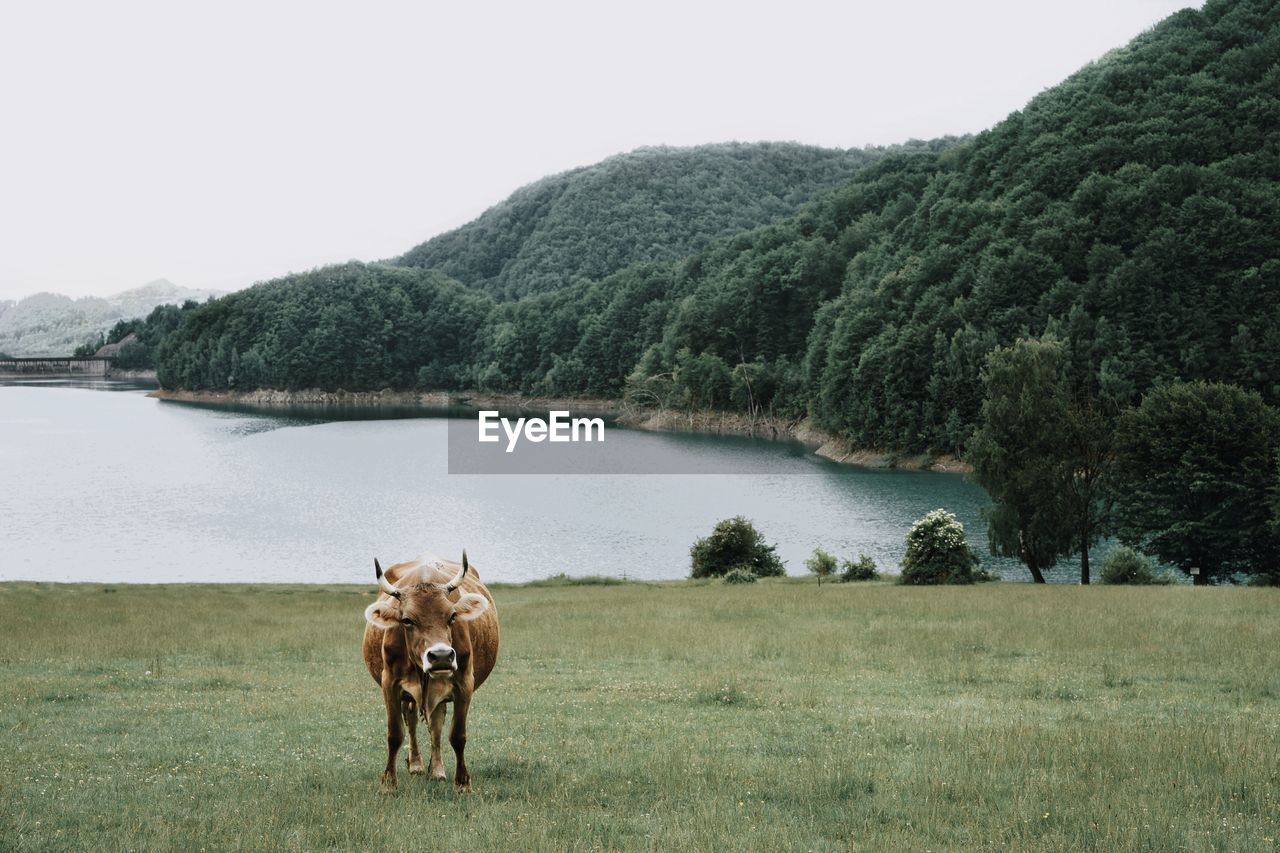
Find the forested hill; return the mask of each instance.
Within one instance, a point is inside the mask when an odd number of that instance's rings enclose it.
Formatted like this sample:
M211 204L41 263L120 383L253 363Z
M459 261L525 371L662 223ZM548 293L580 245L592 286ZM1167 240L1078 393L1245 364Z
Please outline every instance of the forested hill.
M705 247L712 240L786 217L817 193L846 183L860 169L887 149L827 149L792 143L732 143L685 148L651 147L611 157L598 164L547 177L521 189L468 224L423 243L396 260L396 264L434 269L503 300L554 290L578 279L598 279L639 261L675 261Z
M1054 331L1068 342L1076 381L1126 401L1158 382L1179 377L1234 382L1280 400L1280 121L1280 5L1274 0L1210 0L1202 11L1182 10L1130 44L1068 79L963 148L944 156L944 165L900 221L863 237L851 258L842 295L820 311L808 344L808 390L817 422L869 445L957 448L966 440L980 403L979 372L985 353L1022 335Z
M992 347L1051 331L1067 342L1075 384L1125 403L1166 378L1201 378L1236 383L1280 401L1280 67L1280 5L1272 0L1210 0L1202 11L1184 10L1030 102L996 127L959 146L887 154L783 220L712 242L683 261L638 262L602 278L582 279L588 261L566 261L553 290L501 304L425 270L354 264L272 283L193 311L162 349L161 382L190 387L377 387L403 385L629 395L635 400L802 415L864 447L960 450L971 433L981 399L980 369ZM469 266L442 267L467 284L498 281L499 268L472 279ZM248 356L259 370L255 376L225 369ZM620 220L605 207L580 221Z

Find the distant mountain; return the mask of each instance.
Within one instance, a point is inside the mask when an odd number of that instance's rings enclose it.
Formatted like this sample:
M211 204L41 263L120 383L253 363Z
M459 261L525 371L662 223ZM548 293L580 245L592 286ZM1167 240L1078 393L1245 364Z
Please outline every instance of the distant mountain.
M828 149L794 143L724 143L687 148L651 147L611 157L597 164L548 177L522 188L468 224L419 245L392 263L436 270L504 301L561 288L577 280L602 278L639 261L677 261L719 238L786 217L815 195L840 185L891 149Z
M187 300L203 301L212 296L222 295L221 291L180 287L163 278L109 297L85 297L77 299L54 293L38 293L18 301L0 301L0 351L14 357L51 356L67 356L78 346L105 332L119 320L144 317L159 305L181 303Z

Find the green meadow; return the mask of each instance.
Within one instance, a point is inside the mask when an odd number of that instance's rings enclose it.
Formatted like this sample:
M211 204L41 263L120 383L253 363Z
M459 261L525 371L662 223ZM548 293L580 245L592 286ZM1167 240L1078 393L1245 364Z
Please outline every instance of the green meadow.
M782 579L737 587L706 583L494 587L504 637L498 667L473 700L468 750L473 792L401 773L397 792L378 794L385 744L381 695L363 667L358 648L373 587L0 584L0 849L109 849L962 850L1273 850L1280 839L1280 591L1267 589L1119 588L989 584L968 588L909 588Z

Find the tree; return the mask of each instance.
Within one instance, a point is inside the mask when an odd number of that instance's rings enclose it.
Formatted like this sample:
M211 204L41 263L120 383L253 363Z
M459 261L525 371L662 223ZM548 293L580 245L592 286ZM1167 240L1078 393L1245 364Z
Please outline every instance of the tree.
M1081 555L1081 585L1090 584L1090 548L1104 532L1112 511L1112 495L1108 488L1113 466L1114 419L1110 414L1108 405L1096 399L1074 400L1067 411L1067 444L1064 448L1066 455L1065 499L1076 536L1075 546Z
M1070 407L1064 379L1064 349L1056 339L1023 340L1008 348L998 348L989 355L983 377L986 390L979 425L970 442L967 458L974 468L973 478L989 493L993 504L986 512L992 553L1018 558L1026 565L1036 583L1045 583L1043 571L1075 548L1067 490L1072 468L1066 450L1073 438L1069 415Z
M943 509L936 509L915 522L906 537L906 551L902 563L901 583L912 585L955 584L970 584L980 579L974 572L980 562L967 541L963 526L955 515Z
M1044 582L1043 571L1060 557L1081 554L1081 584L1090 584L1089 549L1103 532L1110 507L1106 483L1111 465L1112 408L1082 390L1073 392L1068 377L1069 358L1065 345L1049 334L1041 339L1021 339L1010 348L998 348L989 354L983 377L986 392L977 429L971 439L968 457L974 468L974 479L987 490L994 503L987 513L992 553L1021 558L1036 582Z
M835 571L838 562L834 556L820 548L816 548L811 555L805 562L806 569L817 576L819 587L823 578L831 576Z
M1222 383L1173 383L1157 388L1121 417L1116 436L1115 510L1119 539L1191 574L1196 568L1195 584L1206 584L1229 578L1236 573L1265 572L1280 551L1272 521L1271 499L1278 480L1274 453L1280 441L1280 415L1255 393Z
M844 560L841 565L841 573L840 580L844 582L867 581L879 579L879 574L876 564L873 558L865 554L860 554L857 560Z
M776 553L776 545L766 545L761 534L747 518L738 516L718 522L711 535L697 540L690 550L692 565L691 578L721 576L736 568L747 568L758 576L779 576L785 574L784 565Z

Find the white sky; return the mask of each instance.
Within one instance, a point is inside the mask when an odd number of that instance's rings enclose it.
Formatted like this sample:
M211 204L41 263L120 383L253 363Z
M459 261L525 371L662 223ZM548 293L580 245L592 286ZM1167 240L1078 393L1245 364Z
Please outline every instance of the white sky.
M14 2L0 8L0 299L41 291L105 295L162 277L187 286L229 289L330 262L387 258L473 217L532 180L644 145L783 139L844 148L983 130L1077 69L1189 3L1184 0L1018 0L827 2L647 2L626 7L605 2L224 2L193 4L166 2Z

